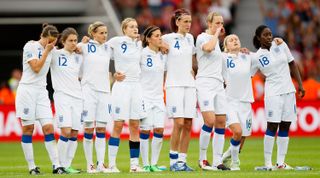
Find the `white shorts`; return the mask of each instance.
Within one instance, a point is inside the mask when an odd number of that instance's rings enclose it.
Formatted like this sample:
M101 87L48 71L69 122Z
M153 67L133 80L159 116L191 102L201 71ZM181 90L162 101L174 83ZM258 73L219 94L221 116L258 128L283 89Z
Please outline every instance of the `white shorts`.
M87 85L86 85L82 87L82 89L84 102L83 105L83 111L82 115L84 123L85 122L95 122L93 121L107 123L111 121L111 98L110 93L98 91L92 89Z
M241 125L242 132L242 136L250 136L252 131L252 110L251 103L247 102L243 102L238 100L228 98L228 104L227 119L226 124L228 128L231 124L238 123Z
M165 105L163 100L159 101L150 101L144 100L145 108L147 113L147 117L142 119L140 123L140 126L141 130L150 130L153 128L164 128L164 121L167 116L166 109Z
M70 127L74 130L80 130L81 128L81 120L83 109L83 100L66 94L62 92L55 92L53 98L54 96L55 113L56 123L57 121L57 126L60 128L66 127Z
M214 113L219 115L226 114L227 110L227 105L225 91L224 87L222 82L216 79L212 78L200 78L196 80L196 84L197 92L198 102L201 112L208 111L213 111Z
M144 104L142 98L142 91L141 84L138 82L115 82L112 88L112 102L113 100L112 109L112 114L114 121L122 121L131 119L134 120L139 120L146 117L146 113Z
M169 87L167 88L166 89L166 97L167 111L170 118L195 118L196 116L196 89L193 87Z
M264 103L265 105L265 113L267 120L267 122L280 123L281 121L292 122L297 120L297 113L296 100L295 93L286 93L288 94L277 95L275 96L265 97Z
M21 84L18 86L15 103L16 111L16 117L19 118L24 121L32 121L27 124L28 125L33 124L35 120L46 119L52 119L53 118L52 111L49 98L48 96L48 92L45 87L37 87Z

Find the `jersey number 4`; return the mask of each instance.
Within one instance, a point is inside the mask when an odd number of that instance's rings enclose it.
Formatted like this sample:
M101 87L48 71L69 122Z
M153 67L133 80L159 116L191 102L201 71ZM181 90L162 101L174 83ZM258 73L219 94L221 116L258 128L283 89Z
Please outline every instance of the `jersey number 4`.
M179 41L176 41L175 46L174 44L174 48L177 48L179 51L180 48Z

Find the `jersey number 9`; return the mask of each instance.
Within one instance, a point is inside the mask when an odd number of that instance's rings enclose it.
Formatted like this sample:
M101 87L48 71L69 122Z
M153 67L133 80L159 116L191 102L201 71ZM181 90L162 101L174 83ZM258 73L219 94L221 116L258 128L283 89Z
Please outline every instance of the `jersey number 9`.
M121 49L124 50L121 52L125 53L127 49L127 43L126 45L125 43L121 45Z

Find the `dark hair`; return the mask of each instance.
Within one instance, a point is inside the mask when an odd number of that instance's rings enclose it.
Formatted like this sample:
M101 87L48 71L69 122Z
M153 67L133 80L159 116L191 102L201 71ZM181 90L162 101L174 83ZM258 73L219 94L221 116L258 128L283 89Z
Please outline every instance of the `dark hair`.
M191 13L186 9L183 8L175 10L171 18L170 24L171 26L171 28L173 32L177 32L178 30L178 26L176 24L176 20L180 20L181 16L184 15L191 15Z
M258 37L260 37L264 29L269 28L265 25L261 25L257 27L255 31L255 34L253 38L253 44L257 50L258 49L261 47L260 40L258 40Z
M77 31L73 28L69 27L64 30L63 31L59 36L59 45L58 45L61 49L63 46L63 42L67 41L66 40L69 36L70 35L72 34L77 36L78 38L78 34Z
M159 30L161 29L157 26L153 26L153 25L148 27L144 30L143 35L142 42L142 46L145 47L149 45L147 41L148 40L146 39L151 37L153 32L157 30Z
M56 27L52 25L50 25L47 23L43 23L42 27L42 31L41 36L43 37L47 37L51 36L54 37L58 37L59 33Z

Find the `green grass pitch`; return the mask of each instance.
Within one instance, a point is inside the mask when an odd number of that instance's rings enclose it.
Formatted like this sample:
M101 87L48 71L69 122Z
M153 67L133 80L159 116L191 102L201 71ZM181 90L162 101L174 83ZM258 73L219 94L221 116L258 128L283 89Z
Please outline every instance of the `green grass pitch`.
M117 161L117 166L122 172L118 174L90 174L84 173L73 175L53 175L51 166L48 155L42 142L36 142L34 145L34 151L36 164L40 167L41 173L38 177L52 178L53 177L76 177L87 178L92 177L101 178L109 177L107 178L117 177L121 178L132 177L136 178L143 177L164 177L177 178L183 176L183 178L206 177L216 177L223 178L227 177L246 178L265 178L270 177L274 178L291 177L320 177L320 138L315 138L296 137L294 138L290 138L289 149L286 160L288 164L294 167L307 165L314 169L311 171L267 171L269 172L254 171L254 166L263 166L263 138L248 138L240 155L241 165L241 171L229 172L205 172L200 170L198 166L198 139L193 139L190 144L188 156L188 162L190 166L196 169L194 172L179 172L179 173L167 171L160 173L129 173L129 161L128 140L121 141ZM0 178L7 178L30 177L28 173L26 162L24 158L20 143L12 142L0 142ZM79 142L77 152L72 167L81 169L85 172L86 166L85 158L82 147L82 142ZM163 146L159 162L159 165L164 165L168 167L169 161L168 155L169 147L169 140L165 140ZM212 162L212 151L211 146L209 146L208 155L209 161ZM273 162L276 160L276 144L275 142ZM229 138L226 139L225 150L229 145Z

